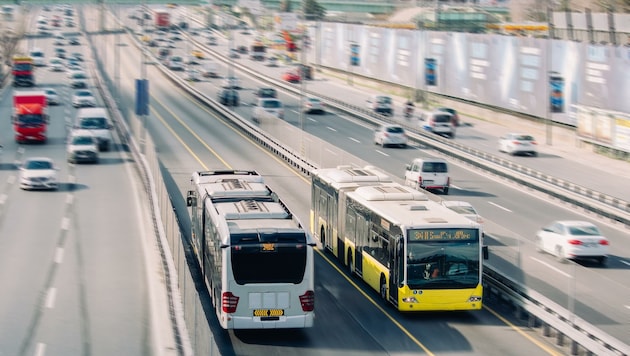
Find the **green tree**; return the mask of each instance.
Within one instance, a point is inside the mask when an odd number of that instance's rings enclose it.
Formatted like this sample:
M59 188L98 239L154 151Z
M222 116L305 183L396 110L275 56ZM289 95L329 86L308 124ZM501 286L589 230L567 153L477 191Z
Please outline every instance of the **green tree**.
M305 18L309 20L321 20L325 17L326 13L325 8L318 3L317 0L304 0L303 3L303 8L302 8Z

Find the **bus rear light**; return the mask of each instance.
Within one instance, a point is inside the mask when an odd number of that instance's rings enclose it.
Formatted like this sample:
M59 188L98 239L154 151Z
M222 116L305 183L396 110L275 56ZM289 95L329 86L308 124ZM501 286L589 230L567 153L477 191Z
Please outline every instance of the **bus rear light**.
M299 297L301 304L302 310L305 312L310 312L314 310L314 292L310 290L304 294L299 296Z
M224 292L222 295L222 308L223 312L228 313L235 313L238 305L239 298L228 291L229 292Z

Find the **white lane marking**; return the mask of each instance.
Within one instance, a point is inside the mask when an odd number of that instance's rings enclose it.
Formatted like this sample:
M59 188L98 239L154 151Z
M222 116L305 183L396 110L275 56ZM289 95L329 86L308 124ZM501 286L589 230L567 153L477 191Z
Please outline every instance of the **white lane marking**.
M1 196L0 194L0 204L3 205L4 205L7 199L7 195L6 194L2 194Z
M451 184L450 187L452 187L456 189L461 190L461 187Z
M509 212L513 212L510 209L506 208L495 203L489 201L488 203L503 210Z
M362 143L360 141L352 137L348 137L349 139L357 143Z
M621 262L629 266L630 266L630 262L624 261L625 260L620 260L620 262Z
M337 132L337 130L332 127L327 126L328 129L332 131Z
M46 344L42 343L37 343L35 351L34 356L44 356L45 354Z
M569 274L547 263L534 257L532 257L530 256L531 259L540 263L559 273L568 278L572 278L573 277Z
M55 254L54 262L60 264L58 263L62 263L63 260L64 250L62 247L57 247Z
M68 230L70 225L70 219L66 217L65 216L62 220L61 225L61 229L64 230Z
M376 150L376 152L381 154L382 155L387 156L385 157L389 157L390 156L386 153L379 150Z
M68 194L66 198L66 204L72 204L72 203L74 199L74 195L72 194Z
M630 305L624 305L625 308L630 309Z
M317 122L317 120L311 117L307 117L310 121L315 122Z
M50 309L54 307L54 305L56 297L56 292L57 292L56 288L52 287L48 290L48 292L46 297L45 306L46 308Z

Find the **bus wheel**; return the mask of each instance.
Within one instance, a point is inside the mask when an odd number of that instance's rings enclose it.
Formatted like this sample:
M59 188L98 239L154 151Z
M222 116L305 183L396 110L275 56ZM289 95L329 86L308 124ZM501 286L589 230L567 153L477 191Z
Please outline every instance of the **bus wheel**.
M382 299L387 300L387 289L386 280L384 276L381 276L380 287L380 293Z
M326 252L326 247L325 234L323 226L320 230L320 241L322 245L324 252Z
M350 275L351 277L354 273L354 269L352 257L350 251L348 252L348 256L347 258L348 264L347 264Z

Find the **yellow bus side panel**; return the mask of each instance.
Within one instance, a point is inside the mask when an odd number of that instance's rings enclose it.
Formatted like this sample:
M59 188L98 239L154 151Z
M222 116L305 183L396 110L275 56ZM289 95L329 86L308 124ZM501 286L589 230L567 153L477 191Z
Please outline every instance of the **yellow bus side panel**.
M481 297L483 292L482 284L478 284L476 288L467 289L421 290L412 290L406 285L399 289L399 311L454 311L477 310L481 309L482 305L482 300L470 301L471 297ZM416 302L408 302L402 301L406 298L411 299L415 298Z
M380 282L381 274L385 276L386 285L388 285L389 275L389 271L383 266L374 258L368 253L362 252L363 259L362 264L362 275L365 282L369 285L375 290L380 293Z

